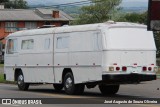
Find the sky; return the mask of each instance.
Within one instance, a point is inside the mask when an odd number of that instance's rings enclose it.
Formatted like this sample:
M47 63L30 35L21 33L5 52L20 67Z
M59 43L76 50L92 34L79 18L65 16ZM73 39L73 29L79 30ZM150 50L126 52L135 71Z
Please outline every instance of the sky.
M85 1L87 0L25 0L28 2L29 6L30 4L35 5L39 4L50 5L58 4L69 3L74 2ZM144 4L142 5L146 4L147 6L148 0L123 0L122 5L124 4L125 5L129 5L130 6L134 5L135 6L140 4L140 6L143 2Z

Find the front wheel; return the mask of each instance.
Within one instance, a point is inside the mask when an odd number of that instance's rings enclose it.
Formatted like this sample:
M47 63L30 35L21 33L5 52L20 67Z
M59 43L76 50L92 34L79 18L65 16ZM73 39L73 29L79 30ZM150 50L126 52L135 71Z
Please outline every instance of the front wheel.
M24 82L24 77L22 73L19 73L17 80L17 83L19 90L24 90L22 91L28 90L29 86L29 84Z
M117 93L119 89L120 85L110 85L103 84L99 85L99 88L102 94L105 95L113 95Z
M84 85L82 84L75 84L74 82L74 78L72 73L70 72L66 73L66 74L64 78L64 83L63 81L64 85L64 89L66 93L70 95L77 94L82 94L84 91Z

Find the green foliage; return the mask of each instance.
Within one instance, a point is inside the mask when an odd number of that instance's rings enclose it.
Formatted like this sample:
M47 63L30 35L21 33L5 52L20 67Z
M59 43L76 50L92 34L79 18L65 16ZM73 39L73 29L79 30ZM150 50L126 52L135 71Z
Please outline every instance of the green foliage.
M3 74L0 74L0 83L5 82Z
M0 67L4 67L4 64L0 64Z
M157 56L159 59L160 55L160 32L158 31L156 32L154 32L154 36L157 49Z
M5 6L5 8L9 8L18 9L24 9L28 8L28 5L26 1L24 0L11 0L13 1L9 0L5 2L3 2Z
M131 22L136 23L147 24L147 12L143 12L145 13L129 13L120 15L118 18L113 18L116 20L114 21L123 22Z
M97 23L104 22L110 19L113 12L115 12L119 10L120 8L118 7L122 0L89 0L93 3L89 6L83 6L81 9L82 13L79 16L78 20L74 21L73 24L84 24Z
M77 6L70 6L72 7L68 6L66 7L61 7L57 8L69 14L80 14L82 12L80 11L81 7Z
M0 0L0 4L3 3L10 1L8 0Z

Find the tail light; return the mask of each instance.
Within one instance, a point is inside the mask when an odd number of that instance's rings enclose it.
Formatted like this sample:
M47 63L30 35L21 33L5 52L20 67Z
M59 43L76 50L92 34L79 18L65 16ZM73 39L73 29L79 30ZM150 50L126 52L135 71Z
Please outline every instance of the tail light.
M148 67L148 71L151 71L152 69L152 67Z
M127 71L127 67L125 66L123 66L122 69L122 71Z
M147 67L143 67L142 69L143 71L147 71Z
M116 71L119 71L120 69L120 67L116 67Z

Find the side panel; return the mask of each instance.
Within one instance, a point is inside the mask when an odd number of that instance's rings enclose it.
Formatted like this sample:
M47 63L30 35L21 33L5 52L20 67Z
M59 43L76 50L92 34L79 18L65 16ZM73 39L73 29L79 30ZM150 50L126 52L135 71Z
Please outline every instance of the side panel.
M16 54L10 55L6 55L5 60L5 69L7 80L15 81L14 80L14 72L15 68L20 68L22 71L24 75L24 78L25 82L34 83L42 83L44 82L49 83L53 83L54 81L53 61L53 34L49 34L45 35L36 35L32 36L18 37L18 50ZM28 44L27 43L29 42L24 42L24 44L21 43L23 42L21 41L26 41L28 40L33 40L33 48L29 49L27 49ZM23 49L22 46L22 45L23 45ZM32 47L31 45L30 47ZM16 60L15 58L16 56Z
M54 81L53 63L53 34L50 34L46 35L39 35L31 37L25 38L20 38L21 43L23 41L21 40L32 39L32 37L35 41L34 42L34 49L32 50L25 50L21 49L19 56L19 60L21 61L18 65L22 67L22 70L25 76L25 82L31 82L35 83L36 82L40 83L44 82L49 83L53 83ZM46 40L49 40L48 47L44 46L46 45Z
M60 34L55 34L54 39L54 65L55 79L55 83L62 83L62 75L64 68L70 68L69 63L69 55L70 51L69 53L70 49L69 51L70 41L70 33L58 33Z
M102 80L102 67L101 69L102 61L102 53L101 48L102 50L101 42L102 40L101 35L99 31L86 31L82 32L75 32L63 34L57 34L55 37L55 52L54 56L55 60L54 64L55 68L54 67L55 73L55 77L56 83L60 83L62 80L62 75L61 77L64 68L71 68L74 76L75 82L76 83L94 82L97 81ZM69 47L67 48L61 49L57 49L56 45L57 45L56 41L59 36L68 36L69 38Z
M18 50L19 52L18 43L18 39L16 38L11 38L9 39L8 39L6 43L6 47L9 47L6 49L5 47L5 59L4 66L5 64L4 71L5 75L6 73L6 80L10 81L14 81L14 77L15 65L19 62L18 59L18 54L19 56ZM9 41L12 40L13 40L13 42Z

